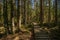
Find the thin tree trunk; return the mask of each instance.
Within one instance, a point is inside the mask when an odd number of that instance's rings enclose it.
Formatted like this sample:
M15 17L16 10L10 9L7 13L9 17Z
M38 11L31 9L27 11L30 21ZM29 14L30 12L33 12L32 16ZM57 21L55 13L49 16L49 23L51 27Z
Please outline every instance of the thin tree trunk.
M20 16L20 0L18 0L17 11L17 29L19 30L17 30L19 33L20 29L19 25L21 25L20 22L21 22L20 19L21 21Z
M10 19L11 25L10 24L11 32L12 33L13 33L14 21L14 10L13 12L14 9L13 4L13 0L11 0L11 13L10 17L11 15Z
M57 25L57 0L55 0L55 25Z
M43 0L40 0L40 18L39 20L40 22L41 27L43 23Z
M8 18L7 9L7 0L3 0L3 14L4 22L4 26L6 29L6 34L10 33L9 32L8 22Z
M19 22L19 27L18 27L20 32L21 32L20 27L21 29L21 23L22 19L21 21L22 18L21 13L20 11ZM21 12L21 9L20 10Z
M24 0L24 11L23 16L24 16L23 20L23 24L26 25L26 0Z
M48 0L49 4L49 8L48 17L48 23L50 23L51 19L50 8L51 8L50 5L50 1L52 0Z
M27 27L27 20L28 22L27 17L28 17L27 14L28 16L27 9L27 5L28 1L26 0L26 6L25 4L26 8L26 14L25 12L26 18L25 17L26 22L25 24Z
M1 25L1 16L2 18L1 13L1 8L2 10L1 5L0 3L0 27Z
M28 11L27 9L28 13L27 11L28 23L29 24L31 24L32 19L31 21L32 18L32 15L30 5L31 7L31 1L33 0L28 0L27 7Z
M28 20L27 23L30 24L29 21L29 0L28 0L27 5L27 17L28 15L27 20Z

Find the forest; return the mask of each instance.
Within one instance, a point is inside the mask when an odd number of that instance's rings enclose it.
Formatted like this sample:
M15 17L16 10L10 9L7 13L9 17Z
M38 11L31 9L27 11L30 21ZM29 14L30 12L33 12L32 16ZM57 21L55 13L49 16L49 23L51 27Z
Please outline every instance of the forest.
M40 33L40 31L44 32L43 31L48 33L49 37L48 39L53 40L53 39L56 40L60 40L60 1L58 0L0 0L0 40L36 40L36 39L35 35L39 30ZM37 32L35 32L36 30ZM41 40L40 38L39 40Z

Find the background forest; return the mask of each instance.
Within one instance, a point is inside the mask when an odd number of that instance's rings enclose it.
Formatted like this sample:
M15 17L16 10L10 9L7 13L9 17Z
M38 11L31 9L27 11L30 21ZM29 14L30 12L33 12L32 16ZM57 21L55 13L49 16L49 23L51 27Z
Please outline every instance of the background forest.
M20 33L19 34L23 33L24 35L24 33L29 35L29 36L34 37L34 26L38 25L38 26L44 30L45 30L50 33L51 37L52 37L53 34L53 38L56 38L59 40L60 38L60 30L59 32L60 28L60 1L58 0L0 0L0 39L3 35L3 37L9 35L16 35L16 33ZM22 35L21 34L21 36L22 36ZM32 35L33 36L31 36L31 35ZM57 37L55 37L55 36L56 36Z

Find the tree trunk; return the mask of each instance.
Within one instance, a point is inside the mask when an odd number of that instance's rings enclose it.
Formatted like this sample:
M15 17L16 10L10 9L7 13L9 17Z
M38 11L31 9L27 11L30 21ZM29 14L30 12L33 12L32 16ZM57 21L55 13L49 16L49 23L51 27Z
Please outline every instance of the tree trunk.
M55 0L55 25L57 25L57 0Z
M39 20L40 22L41 27L43 23L43 0L40 0L40 18Z
M10 25L11 23L10 27L11 31L10 29L11 33L13 33L14 21L14 9L13 4L13 0L11 0L11 13L10 17L11 15L10 20Z
M23 17L24 15L23 20L23 24L26 25L26 0L24 0L24 10Z
M4 22L4 26L6 29L6 34L10 33L9 32L8 22L8 18L7 7L7 0L3 0L3 12Z
M51 0L48 0L49 4L49 8L48 17L48 23L50 23L51 19L50 8L51 8L50 3Z
M20 30L20 26L18 25L21 25L20 21L21 23L20 14L20 0L18 0L17 11L17 30L18 28L17 32L21 31Z

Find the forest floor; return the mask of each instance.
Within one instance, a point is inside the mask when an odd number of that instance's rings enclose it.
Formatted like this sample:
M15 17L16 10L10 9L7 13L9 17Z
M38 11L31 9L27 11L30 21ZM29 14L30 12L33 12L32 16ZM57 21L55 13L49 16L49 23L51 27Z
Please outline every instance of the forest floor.
M30 40L31 36L31 34L23 33L19 32L21 33L17 33L12 35L12 34L2 37L0 40Z
M5 31L2 30L5 30L4 27L2 27L0 28L0 40L30 40L32 35L31 31L28 30L28 29L26 29L23 27L23 28L21 28L21 32L18 33L8 34L7 35L4 35L4 33ZM1 34L3 34L1 35ZM14 29L13 30L14 30ZM13 31L14 32L14 31ZM2 33L1 33L2 32ZM2 37L1 37L2 36Z
M10 34L6 36L3 35L2 39L1 37L0 40L31 40L32 36L32 33L30 31L26 31L23 29L24 32L14 33L16 34ZM40 30L44 30L48 32L51 32L49 30L55 29L59 29L55 27L56 28L47 29L49 28L39 28L34 30L38 32L39 31L40 33Z

